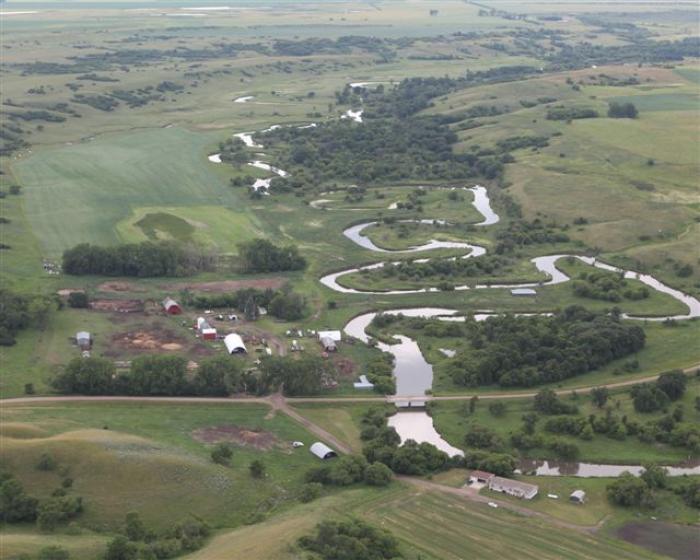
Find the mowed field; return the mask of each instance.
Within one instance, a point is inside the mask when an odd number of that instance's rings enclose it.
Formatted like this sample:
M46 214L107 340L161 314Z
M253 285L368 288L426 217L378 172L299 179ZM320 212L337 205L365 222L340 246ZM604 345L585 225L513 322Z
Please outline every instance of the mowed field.
M383 491L350 490L344 493L342 501L335 497L326 498L277 517L264 525L243 528L219 535L208 546L187 558L191 560L213 560L223 558L255 558L259 560L289 560L301 557L292 545L299 537L310 532L316 523L326 519L356 516L391 531L401 542L401 549L406 558L420 558L426 560L457 560L465 558L504 558L594 560L613 560L658 558L654 554L603 536L585 534L570 529L554 528L540 521L500 509L494 510L485 504L469 502L460 497L396 487Z

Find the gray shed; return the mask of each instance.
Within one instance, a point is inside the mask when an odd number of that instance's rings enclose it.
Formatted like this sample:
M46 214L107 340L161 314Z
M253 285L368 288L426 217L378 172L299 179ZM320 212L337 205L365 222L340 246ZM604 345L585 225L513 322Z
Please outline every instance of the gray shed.
M312 444L309 450L316 456L321 459L324 460L332 458L337 457L337 453L325 444L321 442L316 442Z

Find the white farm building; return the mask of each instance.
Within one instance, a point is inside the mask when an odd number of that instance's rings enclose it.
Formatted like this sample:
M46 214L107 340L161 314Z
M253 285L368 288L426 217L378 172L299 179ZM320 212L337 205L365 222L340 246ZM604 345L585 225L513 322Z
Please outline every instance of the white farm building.
M332 458L337 457L337 453L325 444L321 442L314 442L309 449L312 454L323 460Z
M247 350L241 336L235 333L232 333L225 336L224 343L229 354L240 353L247 353Z
M538 494L538 486L531 484L497 476L493 476L488 481L488 488L491 490L504 493L523 499L532 499Z

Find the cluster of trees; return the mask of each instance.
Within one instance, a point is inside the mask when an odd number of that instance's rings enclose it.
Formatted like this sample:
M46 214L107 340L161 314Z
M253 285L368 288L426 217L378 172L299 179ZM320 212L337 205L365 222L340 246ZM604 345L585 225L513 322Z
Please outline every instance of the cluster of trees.
M362 271L362 276L369 279L373 277L386 278L397 278L403 281L420 281L428 279L438 278L444 282L440 287L445 290L453 289L455 281L461 278L469 278L504 275L512 270L513 262L511 258L495 255L487 255L476 259L431 259L427 262L406 261L390 266L385 266L375 270Z
M19 331L32 327L42 327L53 306L52 301L44 296L19 294L4 288L0 288L0 346L13 346L16 341L15 337Z
M638 110L634 104L629 102L625 103L611 102L608 109L608 117L613 118L628 118L633 119L637 118L638 114Z
M237 166L245 165L250 160L250 155L244 142L238 137L227 138L226 142L221 142L219 146L221 161ZM245 185L249 185L253 182L249 182ZM232 185L236 187L240 185Z
M104 558L108 560L120 560L153 559L164 560L200 549L211 532L209 526L202 520L195 518L182 522L159 534L145 526L138 513L134 512L126 513L123 535L119 535L109 542Z
M546 118L549 120L561 120L568 121L578 119L582 119L595 118L599 117L599 113L594 109L578 107L570 107L558 106L547 109Z
M644 286L640 286L636 288L630 287L623 275L599 271L580 273L571 285L575 295L582 297L613 302L619 302L624 299L633 300L641 300L649 297L650 293L648 289Z
M301 537L298 542L301 549L313 552L314 556L324 560L372 560L395 559L403 558L399 550L399 542L387 531L360 520L354 519L346 521L324 521L317 525L315 534Z
M253 288L247 288L228 293L210 294L197 294L187 291L182 294L182 301L186 305L199 309L233 308L243 312L247 320L256 320L259 315L259 307L265 307L271 316L288 321L293 321L303 318L307 313L306 299L286 286L277 290L270 289L260 290Z
M282 150L281 167L292 170L292 175L300 177L306 175L309 183L318 184L325 181L341 179L365 182L413 179L461 179L481 174L487 167L487 163L474 154L454 154L451 147L457 140L456 134L438 117L412 117L404 119L386 118L369 120L360 126L348 120L331 121L313 128L300 129L293 127L285 127L262 134L265 144Z
M572 306L553 317L535 316L494 316L482 322L467 323L470 348L462 351L449 363L449 372L456 384L466 386L479 386L497 384L505 387L514 386L530 386L559 381L591 371L617 359L641 350L645 343L645 332L640 326L623 324L617 316L589 312L580 306Z
M278 247L269 241L264 239L255 239L248 242L242 243L238 245L239 255L242 271L246 273L257 273L301 270L305 268L307 264L306 259L300 255L297 247L291 245L282 247Z
M106 247L83 243L63 252L62 266L65 273L73 275L90 275L148 277L182 276L213 269L215 262L215 257L197 245L184 245L168 241L154 242L147 241L140 243L128 244Z
M287 396L317 394L334 383L335 373L331 363L318 357L306 356L296 359L277 357L267 357L262 360L258 372L244 371L239 361L229 356L218 356L202 360L196 370L188 375L187 360L179 356L157 355L144 355L134 359L129 370L118 374L114 363L106 359L96 357L72 359L52 380L52 385L59 393L90 395L115 395L173 396L182 395L221 396L244 392L258 394L264 394L282 387Z
M61 485L52 492L50 496L43 500L38 499L28 495L23 485L12 474L5 472L0 474L0 521L7 523L26 523L35 522L38 528L43 531L53 531L62 524L78 516L84 509L82 497L67 495L74 481L69 478L63 478ZM41 468L41 462L35 467L39 470L56 470L57 466L55 460L49 455L50 468Z
M510 221L506 229L500 230L496 235L497 243L495 249L495 254L503 254L511 252L524 246L549 243L564 243L570 240L568 235L559 230L557 226L553 224L548 224L537 218L531 221L517 219Z
M674 370L660 375L654 384L642 384L634 386L631 390L631 394L636 412L647 413L666 409L671 401L675 401L681 398L685 392L687 383L687 378L681 370Z
M391 482L392 472L386 465L380 462L369 463L363 456L346 455L332 462L310 469L305 475L306 483L317 483L322 485L347 486L363 482L372 486L386 486Z
M370 360L366 366L366 374L369 381L373 383L375 392L385 395L390 395L395 393L396 389L395 379L393 375L393 370L394 366L392 356L387 353L382 353L381 355Z
M632 507L651 508L655 507L657 501L655 491L666 488L667 484L667 473L664 468L654 465L645 465L644 470L640 477L635 477L630 472L625 472L605 488L608 500L614 504L625 507Z

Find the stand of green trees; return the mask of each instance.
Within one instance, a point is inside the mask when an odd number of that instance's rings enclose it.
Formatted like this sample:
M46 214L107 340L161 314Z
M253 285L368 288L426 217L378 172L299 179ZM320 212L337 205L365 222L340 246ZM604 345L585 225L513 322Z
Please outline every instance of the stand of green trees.
M297 247L291 245L283 247L278 247L269 241L264 239L256 239L238 245L240 262L243 273L257 273L301 270L305 268L307 264L306 259L300 255Z
M640 326L624 324L617 316L590 312L579 306L572 306L555 316L494 316L482 322L470 322L466 324L466 335L471 347L468 351L459 352L449 363L449 372L456 384L464 386L480 386L497 384L504 387L518 386L527 387L559 381L591 371L619 358L632 354L642 349L645 343L645 332Z
M73 275L93 275L139 277L154 277L183 276L206 270L212 270L215 264L215 257L197 245L184 245L168 241L156 242L146 241L138 244L127 244L110 247L104 247L83 243L63 252L62 266L65 273Z

